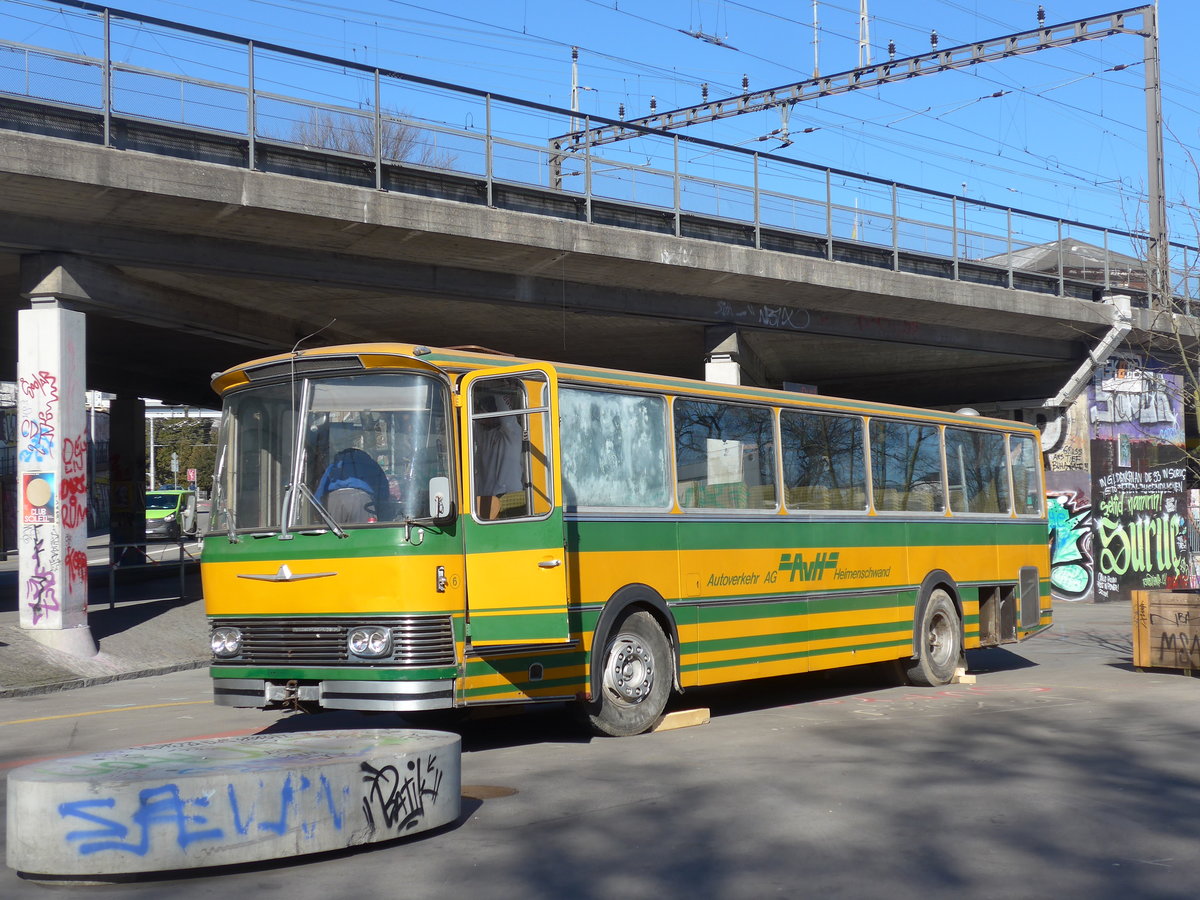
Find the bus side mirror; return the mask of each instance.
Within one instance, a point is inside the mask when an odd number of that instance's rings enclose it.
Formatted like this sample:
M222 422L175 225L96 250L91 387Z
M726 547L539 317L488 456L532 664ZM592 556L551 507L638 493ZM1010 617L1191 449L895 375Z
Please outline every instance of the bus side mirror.
M452 516L452 505L450 497L450 481L448 477L442 476L430 478L429 487L429 518L436 520L443 520Z

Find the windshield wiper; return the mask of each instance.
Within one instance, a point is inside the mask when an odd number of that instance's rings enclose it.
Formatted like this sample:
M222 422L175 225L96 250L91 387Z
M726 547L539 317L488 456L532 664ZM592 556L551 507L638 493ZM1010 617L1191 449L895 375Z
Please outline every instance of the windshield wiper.
M234 515L231 508L226 504L223 508L227 522L227 534L229 543L233 544L239 542L236 532L236 524Z
M328 511L317 499L309 487L303 482L298 483L298 493L309 501L329 530L336 534L340 538L347 538L347 533L336 522Z

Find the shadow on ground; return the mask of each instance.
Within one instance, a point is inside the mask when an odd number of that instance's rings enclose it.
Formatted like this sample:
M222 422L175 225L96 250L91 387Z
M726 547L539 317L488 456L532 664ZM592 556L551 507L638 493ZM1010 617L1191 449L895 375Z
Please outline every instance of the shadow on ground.
M183 607L200 601L192 599L175 598L118 605L114 608L103 608L89 612L88 621L94 638L100 640L140 626Z

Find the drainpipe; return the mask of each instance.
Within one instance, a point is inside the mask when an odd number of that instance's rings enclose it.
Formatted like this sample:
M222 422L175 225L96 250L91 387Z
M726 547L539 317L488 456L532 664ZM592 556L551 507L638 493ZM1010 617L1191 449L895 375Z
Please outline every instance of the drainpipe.
M1129 296L1117 294L1106 299L1111 304L1113 321L1108 331L1093 350L1089 351L1088 357L1068 380L1058 394L1044 402L1043 407L1056 413L1042 433L1042 450L1049 453L1062 441L1064 424L1061 413L1077 398L1094 374L1111 356L1132 329L1131 300Z

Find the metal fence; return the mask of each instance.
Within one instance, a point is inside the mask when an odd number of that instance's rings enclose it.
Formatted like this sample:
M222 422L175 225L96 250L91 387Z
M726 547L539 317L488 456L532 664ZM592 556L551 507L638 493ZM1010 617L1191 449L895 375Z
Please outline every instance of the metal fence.
M586 221L634 227L1066 296L1097 298L1107 291L1129 292L1144 306L1149 283L1146 234L1062 219L676 134L648 131L619 144L556 150L555 138L612 120L130 13L74 0L0 0L0 34L34 33L39 45L0 40L0 127L36 128L37 111L63 135L63 117L76 117L65 134L115 146L179 153L181 140L199 159L343 180L379 189L437 191L444 196ZM1199 249L1172 242L1170 292L1188 301L1197 295Z

